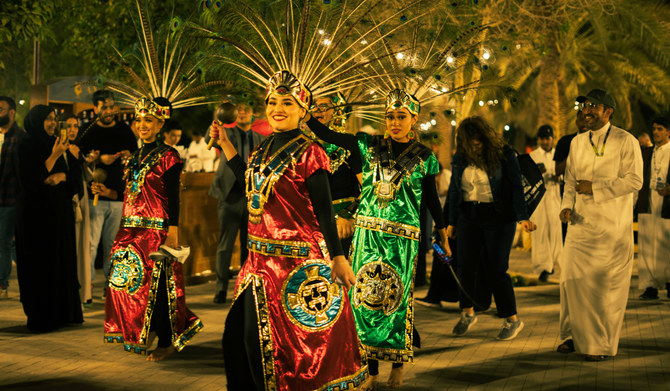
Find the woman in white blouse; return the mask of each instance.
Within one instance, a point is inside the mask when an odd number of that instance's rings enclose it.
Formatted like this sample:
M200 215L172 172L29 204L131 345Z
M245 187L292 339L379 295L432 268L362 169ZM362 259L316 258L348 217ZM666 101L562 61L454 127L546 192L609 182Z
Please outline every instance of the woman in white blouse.
M512 282L507 272L510 252L517 222L521 222L525 231L532 231L535 225L530 221L524 198L521 174L515 151L480 117L471 117L462 121L457 130L457 151L452 160L452 175L449 191L449 219L447 233L451 238L456 238L459 257L458 272L464 289L472 296L480 255L483 254L481 266L489 277L498 315L506 319L497 338L502 341L515 338L523 327L523 322L518 319ZM464 335L477 320L472 301L460 291L461 318L453 330L454 335Z

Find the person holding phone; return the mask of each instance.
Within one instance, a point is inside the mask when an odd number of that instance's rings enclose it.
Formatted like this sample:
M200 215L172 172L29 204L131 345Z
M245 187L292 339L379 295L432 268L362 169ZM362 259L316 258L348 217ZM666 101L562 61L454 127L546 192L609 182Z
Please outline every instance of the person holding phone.
M19 146L19 171L23 194L17 206L16 248L17 252L17 273L22 304L27 317L27 326L31 331L42 332L51 331L69 324L81 324L83 320L78 281L74 213L71 201L77 184L73 183L72 166L68 162L76 161L69 148L68 138L56 133L57 125L54 109L44 105L37 105L31 109L25 119L24 126L28 136Z

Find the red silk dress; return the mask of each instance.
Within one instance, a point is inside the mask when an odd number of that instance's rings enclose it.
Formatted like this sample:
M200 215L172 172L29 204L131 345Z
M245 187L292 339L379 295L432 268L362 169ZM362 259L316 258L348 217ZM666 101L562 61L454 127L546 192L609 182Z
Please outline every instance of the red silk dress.
M186 306L182 263L167 260L155 262L149 258L149 254L158 250L167 237L168 221L168 199L162 177L167 170L181 161L176 150L161 145L147 155L144 160L133 168L133 162L138 163L139 151L134 154L125 169L126 186L121 227L116 236L112 250L110 273L105 305L104 343L122 343L126 351L142 354L146 354L151 317L155 302L161 273L166 273L167 296L169 320L172 327L172 344L178 352L203 328L202 323Z
M249 193L249 183L255 183L249 174L254 168L255 156L264 149L262 143L250 157L247 175L247 196L249 201L250 219L248 226L248 239L249 255L238 276L235 291L235 301L245 291L253 293L260 333L260 349L266 390L344 390L357 388L367 376L367 365L362 364L363 354L356 332L350 303L346 291L330 280L331 261L310 200L305 180L319 169L329 170L328 156L321 147L310 140L297 151L275 182L270 193L259 204L253 205L253 192ZM273 159L261 159L264 164ZM257 213L254 219L254 208Z

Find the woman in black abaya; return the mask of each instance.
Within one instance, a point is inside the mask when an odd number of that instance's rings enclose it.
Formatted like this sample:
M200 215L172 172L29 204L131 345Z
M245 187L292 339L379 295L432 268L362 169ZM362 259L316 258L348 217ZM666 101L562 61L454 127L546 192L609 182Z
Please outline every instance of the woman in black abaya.
M55 137L57 125L54 110L43 104L32 108L25 119L24 126L28 136L19 147L20 182L23 190L17 209L16 243L17 257L17 271L21 300L27 319L27 327L33 331L51 331L68 324L83 323L81 303L79 298L76 262L76 243L72 197L75 191L74 171L78 165L71 151L76 152L76 147L70 147L66 138Z

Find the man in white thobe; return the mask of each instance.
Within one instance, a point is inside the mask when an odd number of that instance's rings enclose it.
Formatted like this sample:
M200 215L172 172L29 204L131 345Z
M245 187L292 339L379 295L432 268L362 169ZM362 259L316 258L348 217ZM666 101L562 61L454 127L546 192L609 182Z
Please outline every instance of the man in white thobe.
M560 299L561 303L560 322L560 336L564 341L556 350L563 352L575 351L584 354L587 361L600 361L616 354L629 291L633 256L633 206L635 193L643 186L643 164L639 144L636 138L622 129L611 125L609 120L616 106L614 99L605 91L596 89L589 92L584 98L582 103L584 116L589 131L578 135L572 141L565 174L565 188L560 215L561 220L569 223L565 244L561 257Z
M670 197L666 197L670 192L670 185L668 185L668 170L670 163L670 120L663 118L656 118L652 126L655 147L643 150L644 172L644 180L643 187L639 193L637 206L638 216L638 256L639 288L644 290L639 299L646 300L658 299L658 289L667 289L670 298L670 233Z
M534 270L539 276L539 281L546 282L549 276L553 274L554 264L558 262L562 247L562 240L561 223L559 217L561 200L559 183L556 176L554 157L555 150L553 146L553 128L549 125L543 125L538 129L537 138L539 147L530 153L530 156L542 171L546 192L530 219L537 224L537 229L531 233L532 252L531 259Z

